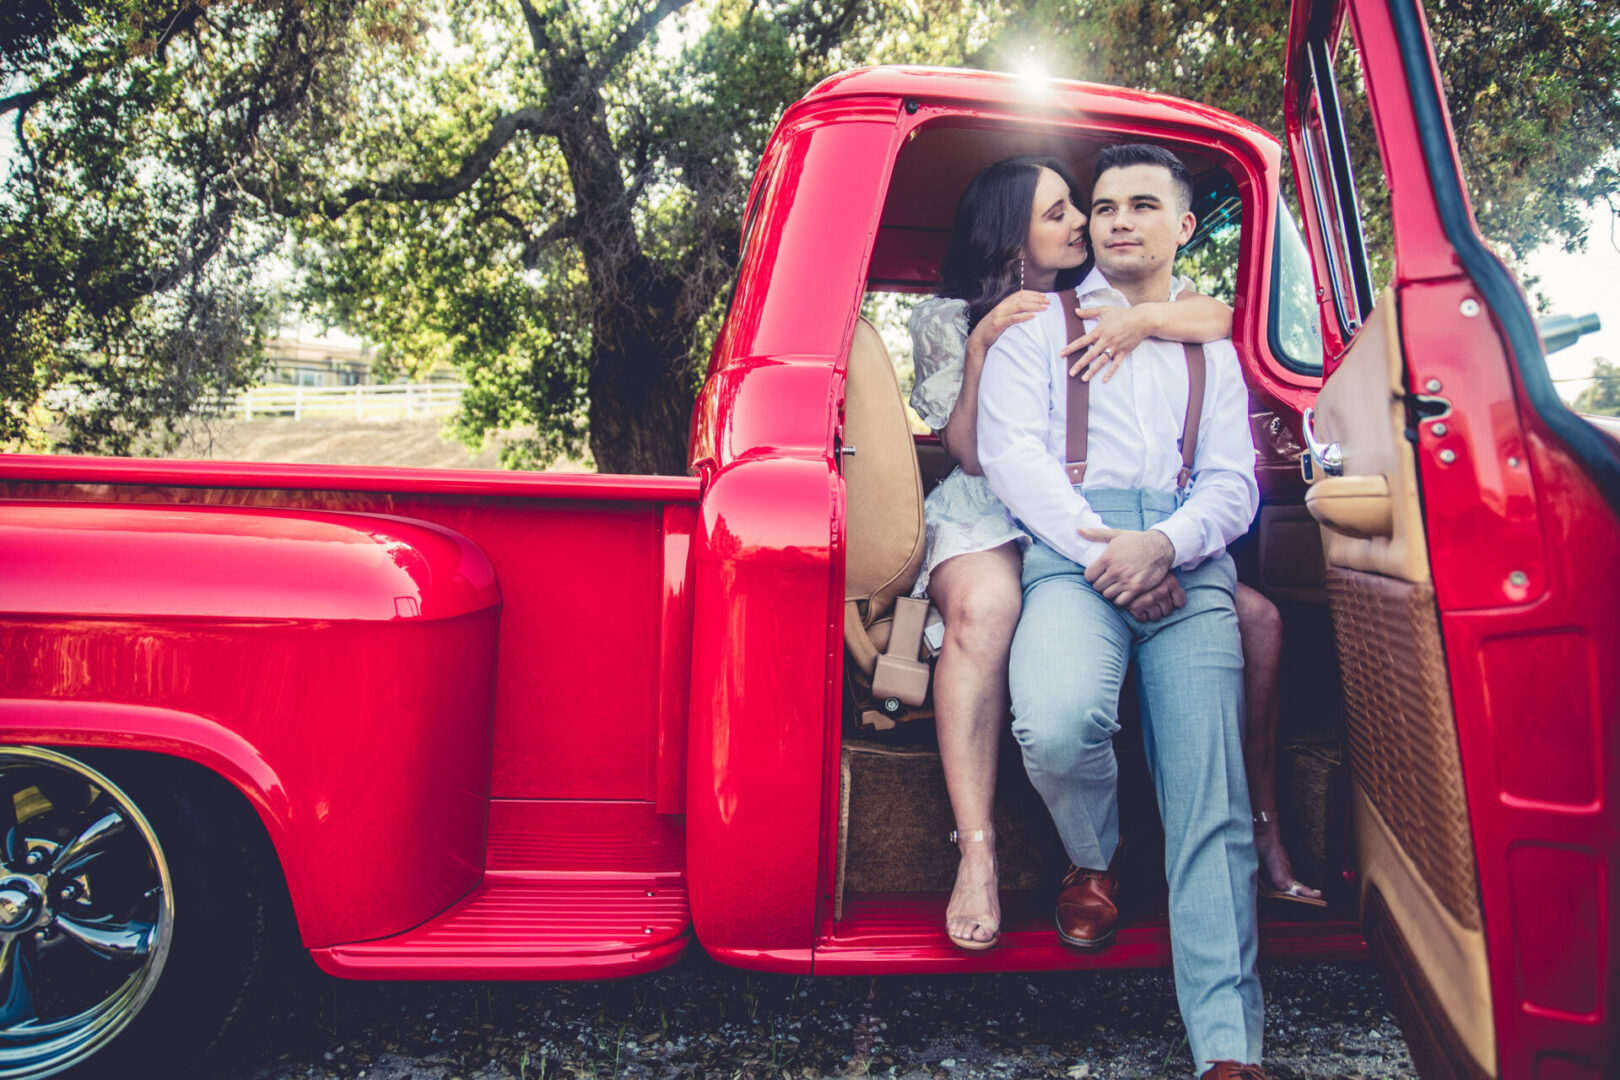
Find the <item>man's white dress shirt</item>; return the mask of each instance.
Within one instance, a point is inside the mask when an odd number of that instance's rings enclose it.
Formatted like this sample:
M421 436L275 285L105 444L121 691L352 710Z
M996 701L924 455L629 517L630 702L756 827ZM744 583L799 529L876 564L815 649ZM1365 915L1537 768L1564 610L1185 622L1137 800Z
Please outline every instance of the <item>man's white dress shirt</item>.
M977 429L979 459L991 488L1023 525L1054 549L1083 567L1099 556L1106 545L1079 537L1078 527L1105 527L1082 493L1089 489L1154 489L1174 492L1182 462L1176 445L1183 427L1189 391L1182 344L1147 338L1105 383L1094 377L1090 383L1087 467L1080 491L1071 486L1065 472L1068 365L1075 359L1058 356L1067 339L1062 303L1054 293L1048 307L1031 320L1009 327L990 348L980 380ZM1172 541L1175 566L1188 569L1225 551L1227 544L1246 533L1260 505L1247 395L1237 354L1228 338L1204 345L1207 369L1206 392L1188 499L1167 519L1153 526ZM1081 306L1130 306L1095 268L1076 290Z

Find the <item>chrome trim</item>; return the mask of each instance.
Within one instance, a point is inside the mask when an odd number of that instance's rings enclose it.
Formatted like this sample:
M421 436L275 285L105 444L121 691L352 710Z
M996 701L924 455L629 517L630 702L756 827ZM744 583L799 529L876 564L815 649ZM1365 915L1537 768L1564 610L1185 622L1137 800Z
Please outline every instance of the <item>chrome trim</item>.
M1320 467L1323 474L1329 476L1343 476L1343 457L1341 448L1337 442L1323 444L1316 436L1314 430L1314 407L1307 407L1303 412L1302 429L1310 454Z
M30 1080L54 1075L81 1064L113 1042L149 1000L166 965L173 933L172 881L157 834L129 796L103 774L74 758L38 746L0 746L0 888L21 904L0 927L0 1077ZM100 962L88 969L78 958L87 952ZM40 1003L48 1003L49 1016L39 1015Z

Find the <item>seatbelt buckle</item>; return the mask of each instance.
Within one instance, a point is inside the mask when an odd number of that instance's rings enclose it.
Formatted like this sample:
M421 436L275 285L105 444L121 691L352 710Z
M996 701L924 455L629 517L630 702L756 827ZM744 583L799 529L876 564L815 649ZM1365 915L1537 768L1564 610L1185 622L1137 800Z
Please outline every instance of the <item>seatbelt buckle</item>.
M926 699L931 671L927 662L919 659L922 645L926 618L930 605L926 599L896 597L890 640L886 652L878 657L872 680L872 695L879 701L893 700L905 705L920 706Z

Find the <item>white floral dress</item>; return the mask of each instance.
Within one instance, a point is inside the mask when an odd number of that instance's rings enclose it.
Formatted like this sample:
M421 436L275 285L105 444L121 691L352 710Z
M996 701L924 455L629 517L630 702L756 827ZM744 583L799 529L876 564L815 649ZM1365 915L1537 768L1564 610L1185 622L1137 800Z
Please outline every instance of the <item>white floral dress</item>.
M1010 541L1017 542L1022 553L1033 540L1015 521L983 477L968 475L958 466L930 493L925 502L926 549L923 564L911 595L925 597L932 570L947 559L963 554L990 550ZM915 383L909 400L924 423L937 432L946 425L962 388L968 327L968 306L964 300L932 297L920 301L913 309L908 323L912 337Z

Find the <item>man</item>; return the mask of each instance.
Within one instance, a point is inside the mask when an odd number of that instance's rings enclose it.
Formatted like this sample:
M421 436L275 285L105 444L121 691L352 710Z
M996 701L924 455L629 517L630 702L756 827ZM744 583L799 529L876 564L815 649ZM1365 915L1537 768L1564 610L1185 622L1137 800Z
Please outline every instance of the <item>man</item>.
M1014 727L1029 774L1053 815L1073 865L1056 916L1063 940L1081 947L1104 945L1114 934L1116 882L1108 870L1118 843L1116 764L1112 748L1122 681L1133 657L1138 665L1143 740L1165 830L1172 947L1178 999L1197 1069L1219 1080L1260 1060L1263 1003L1256 971L1255 853L1241 742L1243 660L1233 602L1237 576L1225 546L1246 532L1259 506L1245 386L1230 340L1185 353L1180 345L1150 340L1109 380L1073 389L1061 349L1069 336L1063 301L1003 334L989 352L980 386L977 450L991 488L1037 538L1023 565L1024 608L1009 658ZM1193 231L1191 176L1177 157L1158 147L1130 145L1106 149L1097 160L1089 230L1097 266L1078 288L1080 306L1121 305L1173 299L1173 257ZM1154 622L1134 617L1131 603L1165 586L1172 573L1185 593L1185 605ZM1071 432L1067 419L1071 409L1086 422Z

